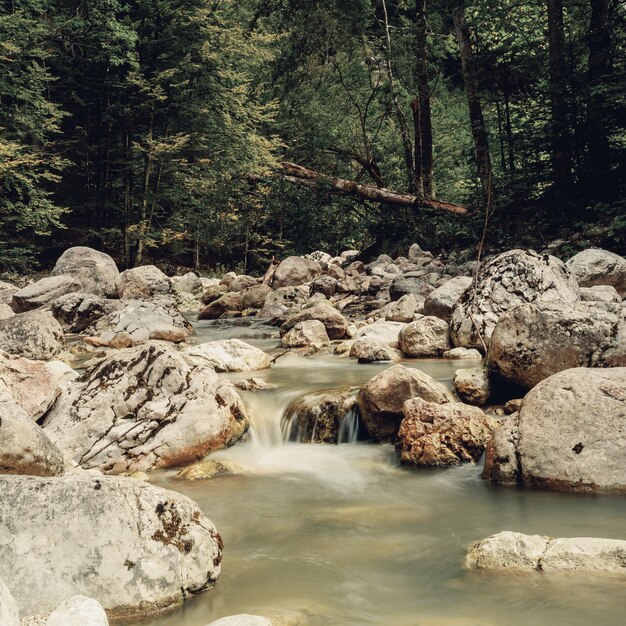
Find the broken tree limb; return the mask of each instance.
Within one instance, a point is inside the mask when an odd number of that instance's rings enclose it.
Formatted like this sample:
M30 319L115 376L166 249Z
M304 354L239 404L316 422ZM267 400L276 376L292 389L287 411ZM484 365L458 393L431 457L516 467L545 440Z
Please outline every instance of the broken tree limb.
M462 215L468 214L469 210L465 207L458 205L435 200L423 199L413 194L396 192L383 187L359 184L351 181L320 173L297 164L286 162L282 162L284 177L287 181L312 187L329 187L333 191L358 198L364 200L368 200L390 205L410 207L426 207Z

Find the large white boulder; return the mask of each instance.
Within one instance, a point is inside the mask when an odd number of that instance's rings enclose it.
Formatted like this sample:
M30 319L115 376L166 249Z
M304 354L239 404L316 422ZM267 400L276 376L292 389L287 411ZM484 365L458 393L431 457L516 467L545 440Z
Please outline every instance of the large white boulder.
M555 257L522 250L512 250L488 259L481 267L477 277L476 286L467 290L457 304L451 318L451 337L455 346L483 349L483 340L487 346L497 322L504 313L519 305L534 302L559 301L563 303L573 303L579 299L579 288L576 281L562 262Z
M22 617L49 613L57 607L60 599L82 594L99 601L112 620L133 621L180 604L186 599L213 586L219 576L222 553L222 541L214 526L193 501L177 493L154 487L144 482L127 478L71 475L59 478L41 478L17 476L0 476L0 573L17 602Z
M120 274L114 260L108 255L88 247L79 246L68 249L61 255L51 273L54 276L65 275L72 276L80 282L84 291L90 293L106 297L117 298L120 284Z
M598 285L609 285L614 287L622 298L626 298L626 258L602 249L588 249L580 252L569 259L566 264L578 282L581 287L590 287Z
M117 352L95 365L63 392L46 418L44 429L49 438L84 468L98 467L106 472L117 473L148 470L182 465L203 458L208 452L236 442L248 428L248 419L242 401L230 382L220 377L209 366L203 366L164 344L149 343Z
M264 369L270 367L271 363L270 356L258 348L238 339L229 339L227 340L213 341L188 347L184 350L184 354L200 364L208 365L218 372L240 372Z

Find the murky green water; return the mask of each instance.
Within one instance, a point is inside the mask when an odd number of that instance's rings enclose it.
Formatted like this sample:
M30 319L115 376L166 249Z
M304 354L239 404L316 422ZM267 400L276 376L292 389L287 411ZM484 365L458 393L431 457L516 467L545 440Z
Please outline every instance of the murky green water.
M571 575L490 574L464 571L462 562L469 543L504 529L555 536L594 536L626 539L626 501L623 497L576 495L493 488L480 479L480 467L467 466L441 470L408 470L397 466L392 447L361 443L337 446L285 444L280 441L280 417L291 399L312 390L363 383L385 366L367 366L332 356L305 359L290 355L267 372L255 373L277 386L273 391L243 394L256 426L252 438L214 456L228 459L242 467L244 474L191 483L176 480L172 474L160 474L152 483L179 491L195 499L220 531L226 544L221 577L216 588L198 597L176 612L147 623L151 626L202 626L221 616L246 612L280 619L276 623L311 625L462 626L485 625L626 625L626 586L623 581ZM202 340L239 336L266 349L276 345L276 339L263 337L267 329L232 328L216 331L212 324L201 330ZM409 362L448 384L459 363L431 360Z

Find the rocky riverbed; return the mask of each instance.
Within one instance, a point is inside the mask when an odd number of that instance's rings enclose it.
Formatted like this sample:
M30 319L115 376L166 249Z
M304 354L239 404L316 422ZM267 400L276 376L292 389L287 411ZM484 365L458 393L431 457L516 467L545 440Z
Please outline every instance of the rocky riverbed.
M450 467L479 469L484 457L483 488L499 493L498 486L563 492L605 494L619 502L626 491L626 259L604 250L586 249L565 262L545 253L514 249L477 263L451 264L414 244L403 258L380 257L365 265L353 250L334 257L320 251L274 263L262 278L231 273L210 280L191 273L169 277L152 265L120 272L110 256L85 247L69 248L48 276L19 286L0 282L0 489L0 623L101 624L111 621L126 623L167 612L218 584L228 527L238 521L224 518L225 531L210 520L213 505L181 495L183 479L202 484L252 472L255 443L265 442L264 464L283 453L275 445L291 439L288 450L332 450L333 463L341 474L343 444L384 456L376 471L397 476L386 488L392 493L404 474L434 476ZM508 527L470 538L454 552L469 576L511 569L533 575L565 572L608 582L626 576L626 535L554 539L554 526L524 536L507 514ZM354 623L326 608L327 622L285 606L275 606L271 615L233 617L232 624L292 623ZM286 397L279 394L282 370L305 382ZM192 623L199 626L225 614L213 609ZM384 623L406 623L385 612ZM359 509L346 519L358 525ZM238 497L222 489L223 498Z

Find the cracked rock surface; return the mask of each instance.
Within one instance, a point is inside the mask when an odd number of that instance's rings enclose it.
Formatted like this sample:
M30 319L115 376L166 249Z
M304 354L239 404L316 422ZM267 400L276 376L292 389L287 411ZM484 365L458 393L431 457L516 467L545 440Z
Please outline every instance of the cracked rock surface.
M584 537L570 538L556 538L505 531L489 537L477 543L470 548L466 561L467 568L482 569L553 572L554 571L568 571L584 573L603 573L622 576L626 576L626 541L614 539Z
M570 303L579 300L579 286L563 263L555 257L522 250L511 250L491 258L482 265L477 277L476 288L470 286L459 301L452 314L450 331L454 346L483 349L481 338L488 344L497 322L503 314L518 305L539 301L559 301L563 303Z
M578 368L562 371L540 382L523 399L520 411L502 422L487 447L484 477L497 484L517 485L566 491L626 492L626 465L623 458L626 445L626 368L615 367L606 369Z
M110 618L128 621L165 610L182 602L185 598L213 586L219 576L222 553L222 541L214 526L193 501L179 494L138 481L115 477L71 476L59 478L41 478L14 476L0 476L0 520L0 558L6 583L17 603L22 617L47 613L56 608L60 599L83 594L95 599L108 611Z
M108 473L134 472L182 465L202 458L209 452L231 444L238 440L248 428L249 422L241 399L230 382L221 378L209 367L200 365L165 344L148 343L116 352L88 370L62 394L46 417L43 430L58 446L84 468L97 467Z

